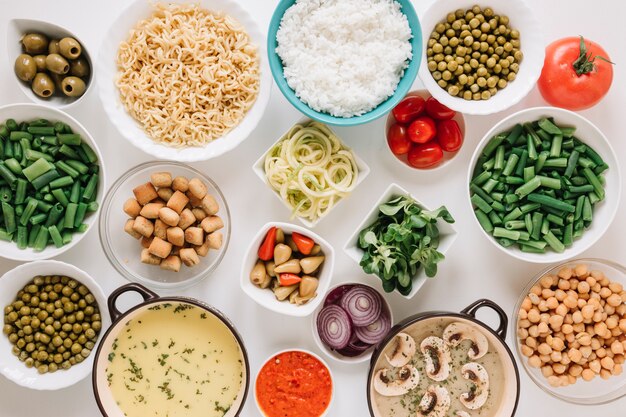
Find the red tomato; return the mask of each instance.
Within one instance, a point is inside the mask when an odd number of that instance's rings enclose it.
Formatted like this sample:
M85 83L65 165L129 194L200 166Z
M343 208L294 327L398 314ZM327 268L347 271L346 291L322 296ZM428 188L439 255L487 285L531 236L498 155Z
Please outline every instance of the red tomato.
M417 168L428 168L438 164L443 159L443 152L440 146L436 141L424 144L413 144L410 148L407 159L410 166Z
M450 119L454 117L456 113L455 111L438 102L435 98L431 96L427 100L425 106L426 113L431 117L438 120L445 120Z
M612 63L605 61L610 59L604 49L597 44L583 38L569 37L555 41L547 47L543 69L538 82L538 87L544 99L552 105L573 110L580 110L588 108L598 103L606 94L611 86L613 75Z
M422 97L416 96L409 96L404 98L401 102L396 105L392 111L394 118L400 123L409 123L414 120L423 113L425 105L425 101Z
M414 120L409 126L407 130L407 134L409 139L413 142L418 143L425 143L433 139L436 135L436 127L435 122L431 118L426 116L422 116Z
M406 128L399 124L395 123L392 124L387 133L387 138L388 144L392 152L396 155L402 155L407 153L412 143L408 140L406 132Z
M463 141L463 137L460 128L455 120L442 120L437 123L437 141L443 150L449 152L454 152L461 148Z

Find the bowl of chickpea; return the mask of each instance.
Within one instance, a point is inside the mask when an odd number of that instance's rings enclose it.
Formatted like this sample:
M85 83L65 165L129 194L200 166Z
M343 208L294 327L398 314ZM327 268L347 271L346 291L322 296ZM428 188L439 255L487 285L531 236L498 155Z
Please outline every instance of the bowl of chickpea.
M610 402L626 395L626 376L623 372L626 348L626 268L612 261L597 259L579 259L549 267L532 279L523 292L514 310L516 351L519 360L532 380L546 392L564 401L579 404L600 404Z

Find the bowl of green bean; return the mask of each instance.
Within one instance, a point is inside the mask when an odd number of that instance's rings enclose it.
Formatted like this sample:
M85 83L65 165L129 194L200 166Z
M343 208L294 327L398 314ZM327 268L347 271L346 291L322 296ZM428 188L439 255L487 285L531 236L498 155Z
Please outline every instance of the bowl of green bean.
M37 104L14 104L0 107L0 256L19 261L30 261L58 256L78 243L96 221L106 186L103 161L99 148L91 135L77 120L60 110Z
M621 189L620 170L615 152L607 138L593 123L576 113L564 109L549 107L537 107L523 110L509 116L498 123L482 138L473 155L469 166L467 196L477 224L489 241L504 252L521 260L537 263L550 263L572 258L589 248L602 237L614 219L619 205Z

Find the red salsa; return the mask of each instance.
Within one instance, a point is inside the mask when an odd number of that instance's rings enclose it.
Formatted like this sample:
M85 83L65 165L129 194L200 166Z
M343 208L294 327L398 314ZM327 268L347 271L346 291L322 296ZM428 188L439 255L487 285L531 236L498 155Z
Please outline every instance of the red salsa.
M320 417L328 408L332 394L332 380L328 368L319 360L310 354L300 351L287 351L279 354L270 359L259 372L256 382L256 395L259 406L266 417Z

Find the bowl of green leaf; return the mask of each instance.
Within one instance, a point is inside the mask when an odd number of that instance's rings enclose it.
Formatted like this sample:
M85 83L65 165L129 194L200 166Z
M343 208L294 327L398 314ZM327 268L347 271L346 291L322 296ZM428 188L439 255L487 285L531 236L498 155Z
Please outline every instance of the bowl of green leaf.
M345 253L359 264L365 273L374 275L378 277L385 292L397 291L406 298L412 298L426 281L437 274L438 264L445 259L445 254L454 242L457 234L452 225L455 220L444 205L432 211L416 199L400 186L392 182L344 246Z

